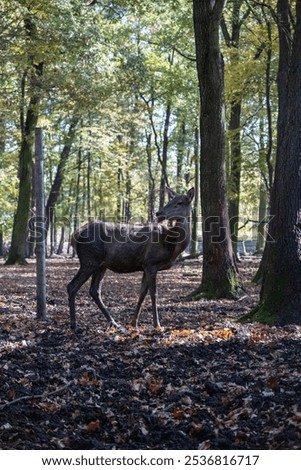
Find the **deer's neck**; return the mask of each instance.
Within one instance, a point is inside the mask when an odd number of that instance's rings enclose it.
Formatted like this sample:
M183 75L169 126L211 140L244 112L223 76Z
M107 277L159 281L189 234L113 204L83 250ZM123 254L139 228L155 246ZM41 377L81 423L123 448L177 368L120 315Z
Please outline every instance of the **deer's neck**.
M190 241L190 223L188 218L184 218L186 219L177 220L174 224L169 230L169 234L166 240L174 247L174 251L173 258L175 258L182 252L186 249Z

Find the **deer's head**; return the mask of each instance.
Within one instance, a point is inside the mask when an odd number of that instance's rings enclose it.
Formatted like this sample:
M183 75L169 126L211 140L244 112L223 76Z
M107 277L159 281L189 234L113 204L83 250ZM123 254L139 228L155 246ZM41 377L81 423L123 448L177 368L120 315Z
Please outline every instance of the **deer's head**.
M191 203L194 196L194 187L187 191L187 194L180 195L170 188L166 187L166 190L169 196L170 200L167 204L156 213L157 218L159 222L165 220L165 219L170 220L182 220L190 216L190 211Z

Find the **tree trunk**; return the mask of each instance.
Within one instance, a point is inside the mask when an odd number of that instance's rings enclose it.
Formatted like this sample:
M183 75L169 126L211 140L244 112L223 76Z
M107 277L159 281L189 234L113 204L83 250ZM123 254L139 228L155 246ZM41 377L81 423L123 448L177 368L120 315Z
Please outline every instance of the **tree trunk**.
M63 253L65 237L65 226L62 226L61 229L60 239L57 250L56 254L59 255L61 255Z
M0 257L3 257L4 256L3 237L3 231L1 225L0 228Z
M60 156L60 160L57 169L56 173L47 201L45 213L47 219L46 222L46 229L48 230L49 226L53 221L55 206L57 202L63 182L64 178L64 172L67 160L70 154L72 145L75 138L77 126L79 119L74 117L69 127L68 134L62 151Z
M226 196L225 151L224 120L224 80L223 59L220 51L219 36L219 27L224 4L224 0L206 1L208 0L193 0L193 6L198 75L201 103L201 201L203 221L203 275L199 293L211 298L235 297L238 289L237 271L230 238L228 210Z
M300 87L301 77L301 1L296 1L296 19L292 47L290 47L288 36L284 37L284 20L289 18L289 0L278 0L280 55L278 81L278 86L281 91L279 99L278 137L275 173L271 202L271 213L274 217L269 225L269 233L273 239L266 253L267 258L265 267L259 305L247 318L269 324L282 325L292 323L301 324L301 216L300 212L301 202L301 156L300 152L301 144L301 91Z
M74 232L78 229L81 224L81 220L79 208L80 208L80 202L81 202L83 198L81 196L80 191L80 187L82 172L82 150L81 145L80 145L77 152L77 159L76 178L75 195L75 199L74 212L75 210L74 224L73 228Z
M200 202L200 174L199 141L199 131L198 127L195 128L194 145L194 155L195 177L195 192L194 205L192 211L192 223L191 246L191 252L192 258L196 256L198 252L198 229Z
M256 247L256 252L258 253L262 253L265 245L265 228L266 222L265 222L267 210L267 191L265 185L261 182L259 199L258 218L259 222L258 227L258 233Z
M238 97L231 105L231 114L229 127L230 135L230 150L231 154L230 177L229 215L230 219L230 230L232 243L233 247L234 255L237 256L238 233L239 217L240 188L241 186L241 168L242 164L241 149L240 126L241 112L241 97Z
M26 244L28 229L28 220L30 207L32 178L32 169L34 141L34 133L38 120L38 108L40 101L40 81L43 70L43 64L32 65L32 72L30 88L31 97L29 102L24 125L24 129L22 129L22 138L21 147L19 155L19 191L17 209L14 218L11 246L6 264L26 264Z
M92 151L88 150L87 157L87 207L88 221L93 220L92 211L92 203L91 184L91 177L92 173L91 162L91 152Z
M45 237L46 233L45 226L45 217L44 210L45 212L44 191L44 167L43 144L43 134L41 128L35 128L35 185L36 215L37 219L36 224L37 228L35 237L36 239L36 304L37 320L46 320L47 316L46 307L46 265L45 258L46 250Z
M162 155L162 159L160 161L161 165L161 169L160 192L160 201L159 203L160 207L164 207L165 195L165 186L167 183L167 162L168 156L169 134L169 130L171 114L171 105L169 102L167 105L164 124L163 133Z
M177 182L176 191L180 194L183 190L183 170L184 158L186 138L187 131L186 128L185 120L179 116L178 115L178 120L179 120L178 124L177 141Z
M132 207L131 209L132 203L132 184L130 174L130 173L127 169L126 174L125 193L125 205L124 212L125 222L128 223L130 222L132 215Z
M123 174L121 166L121 162L119 158L119 165L117 171L117 199L116 214L117 220L118 222L122 222L123 214L123 203L122 190Z
M229 139L230 141L229 188L229 207L230 229L232 243L235 259L238 260L237 249L238 235L239 215L241 176L242 161L241 148L241 134L240 136L241 127L242 91L238 91L232 95L230 106ZM224 18L222 20L222 30L227 46L232 49L230 60L231 64L236 65L239 61L239 50L240 34L242 23L240 15L242 4L242 0L232 0L231 34L229 33Z
M278 0L277 5L278 30L279 36L279 61L277 79L278 105L277 132L277 144L276 165L280 164L280 160L286 157L278 151L282 146L282 141L285 134L285 128L288 118L287 94L289 67L290 69L291 49L290 7L287 0ZM262 282L265 273L268 269L267 263L270 257L270 249L273 248L273 237L270 237L270 229L273 219L272 219L269 225L268 230L267 237L261 262L258 270L252 282L258 283ZM266 155L266 161L269 169L269 161L271 145L271 138L270 127L271 117L269 111L269 84L270 80L269 75L269 54L268 52L266 71L266 90L267 116L269 124L269 144L268 151ZM271 166L270 168L268 181L265 177L267 187L270 191L270 209L274 202L272 202L274 192L273 187L270 183L271 179ZM270 213L272 215L271 208Z
M167 105L164 127L163 134L164 132L163 141L163 146L162 150L161 147L158 135L155 124L154 115L154 111L155 99L152 95L148 101L142 94L141 96L142 100L143 100L147 107L151 126L154 137L154 144L156 148L158 161L161 166L160 194L159 204L161 207L164 205L165 191L165 185L169 186L168 180L167 169L167 161L168 139L168 132L170 119L171 109L170 104Z
M146 132L146 150L148 169L148 219L151 223L154 219L155 207L155 180L153 175L152 164L152 151L151 138L152 136L150 132Z

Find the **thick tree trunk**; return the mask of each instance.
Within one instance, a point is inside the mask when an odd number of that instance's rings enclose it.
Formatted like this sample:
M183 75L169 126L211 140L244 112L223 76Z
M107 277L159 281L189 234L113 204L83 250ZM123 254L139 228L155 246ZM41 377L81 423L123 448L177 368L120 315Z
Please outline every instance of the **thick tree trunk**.
M279 105L277 161L276 159L275 175L271 203L271 214L275 216L270 223L269 232L273 239L267 251L265 249L266 260L259 305L247 318L266 323L280 325L292 323L301 324L301 216L300 212L301 202L301 136L300 132L301 124L301 92L300 88L301 74L301 4L299 0L296 4L296 23L291 49L287 38L282 37L283 23L279 22L280 51L285 55L280 57L280 70L278 76L278 87L285 82L287 87L282 88ZM278 12L282 12L284 18L288 18L289 7L288 0L278 0ZM282 93L286 89L286 96ZM289 53L290 59L286 61ZM286 41L281 45L281 40Z
M21 149L19 155L19 192L17 208L14 218L11 246L6 264L26 264L26 242L28 230L28 221L30 206L32 182L32 170L34 139L34 133L38 120L38 108L40 101L40 79L43 69L43 63L33 66L33 70L31 80L31 96L28 107L22 135Z
M285 156L279 152L285 132L285 128L288 117L287 95L288 89L288 75L290 66L291 52L291 38L290 15L290 7L287 0L278 0L277 5L278 30L279 36L279 61L277 79L278 105L277 134L277 144L276 167ZM273 247L268 238L264 248L263 256L258 270L253 280L254 282L258 283L262 281L264 274L268 269L267 263L270 257L270 249ZM266 186L270 189L270 207L273 207L273 186L271 186L271 168L269 165L269 150L266 156L267 163L269 170L269 179ZM269 71L268 61L267 63L266 74L266 87L267 115L270 129L271 116L269 114L269 108L268 89L269 79L268 75ZM269 149L271 148L271 134L269 131ZM270 229L273 219L269 225L268 233L270 233ZM267 59L269 62L269 52Z
M28 60L30 67L24 71L21 82L22 107L20 113L21 134L22 136L19 157L19 190L17 207L14 219L12 238L7 264L22 264L26 263L26 242L28 230L28 220L30 207L32 178L32 171L34 140L34 133L38 120L39 110L39 106L41 99L41 79L43 72L43 63L37 61L32 52L30 45L34 45L37 38L37 29L35 23L35 16L28 10L24 15L24 28L27 41L29 46L28 51ZM29 100L25 119L24 107L24 103L26 99L26 80L29 79Z
M203 222L203 274L200 293L212 298L235 297L238 289L237 271L230 238L229 221L226 193L224 116L224 79L223 60L220 52L219 31L221 17L224 4L224 0L206 1L208 0L193 0L193 6L198 75L200 91L201 105L201 199Z

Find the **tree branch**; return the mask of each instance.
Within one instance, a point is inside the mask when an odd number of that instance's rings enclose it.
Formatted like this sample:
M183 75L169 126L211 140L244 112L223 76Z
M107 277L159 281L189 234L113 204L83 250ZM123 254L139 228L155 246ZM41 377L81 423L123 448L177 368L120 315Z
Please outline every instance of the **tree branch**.
M193 57L186 54L180 51L178 48L174 47L173 46L173 50L179 54L181 56L190 61L196 62L196 58L195 56Z
M8 406L10 406L18 402L23 401L34 399L42 399L47 398L50 396L55 395L60 393L67 388L74 382L72 380L65 385L51 392L35 395L28 395L19 397L15 399L0 406L0 410L2 410Z
M221 24L221 29L223 34L226 45L229 47L231 46L231 39L225 20L224 15L222 15L221 21L220 26Z

